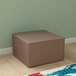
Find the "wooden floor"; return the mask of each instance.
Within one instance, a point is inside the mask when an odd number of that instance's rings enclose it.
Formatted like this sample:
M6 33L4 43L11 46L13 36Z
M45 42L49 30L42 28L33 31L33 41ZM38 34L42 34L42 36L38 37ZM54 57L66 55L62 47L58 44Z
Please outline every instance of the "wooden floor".
M39 67L29 68L22 63L16 58L11 54L7 55L4 55L0 56L0 76L24 76L25 74L29 74L37 72L46 70L58 67L66 65L73 63L76 63L76 43L71 43L73 44L67 44L65 47L65 54L66 52L64 61L61 61L57 62L44 65L38 66ZM68 50L70 53L70 54L68 54ZM72 51L75 53L71 53Z

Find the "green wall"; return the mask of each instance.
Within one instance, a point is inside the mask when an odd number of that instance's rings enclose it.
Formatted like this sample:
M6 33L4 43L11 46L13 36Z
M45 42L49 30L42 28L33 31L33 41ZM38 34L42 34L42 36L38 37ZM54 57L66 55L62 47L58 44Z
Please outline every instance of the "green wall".
M4 48L12 46L11 45L12 37L11 39L12 33L27 31L37 30L44 29L45 29L49 31L60 35L65 37L66 38L75 37L76 35L76 0L0 0L0 48Z

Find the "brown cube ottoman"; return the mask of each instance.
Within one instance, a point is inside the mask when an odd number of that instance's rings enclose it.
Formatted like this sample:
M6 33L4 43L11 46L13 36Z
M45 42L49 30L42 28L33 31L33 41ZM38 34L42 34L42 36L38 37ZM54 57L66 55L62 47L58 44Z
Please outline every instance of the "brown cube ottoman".
M49 32L44 30L39 30L41 31L26 32L13 34L13 54L20 60L29 67L31 67L39 65L48 63L57 61L65 59L64 58L64 38L55 34Z

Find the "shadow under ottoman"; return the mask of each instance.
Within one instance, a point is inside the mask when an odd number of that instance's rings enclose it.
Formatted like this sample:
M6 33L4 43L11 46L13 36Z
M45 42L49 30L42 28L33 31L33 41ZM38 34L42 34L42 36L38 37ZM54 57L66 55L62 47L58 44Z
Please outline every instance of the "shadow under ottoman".
M64 58L64 38L55 34L49 32L44 30L42 30L38 31L26 32L13 34L13 54L20 60L29 67L31 67L39 65L48 63L56 61L63 60Z

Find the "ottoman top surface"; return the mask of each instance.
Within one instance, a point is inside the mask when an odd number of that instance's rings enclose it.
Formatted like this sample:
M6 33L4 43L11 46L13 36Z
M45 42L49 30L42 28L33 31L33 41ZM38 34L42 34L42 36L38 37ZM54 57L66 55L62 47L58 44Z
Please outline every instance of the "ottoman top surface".
M51 40L62 39L63 37L57 35L44 30L42 30L38 31L26 32L18 33L14 34L16 37L26 42L26 43L30 43L44 41Z

